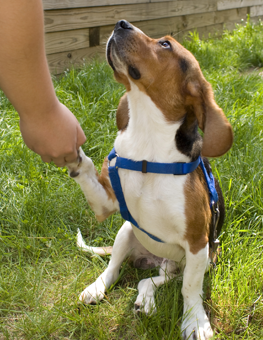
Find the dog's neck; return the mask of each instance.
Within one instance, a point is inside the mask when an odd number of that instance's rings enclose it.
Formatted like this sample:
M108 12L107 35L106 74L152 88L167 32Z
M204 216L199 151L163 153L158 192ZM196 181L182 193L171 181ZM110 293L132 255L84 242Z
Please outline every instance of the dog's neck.
M132 159L136 161L146 159L144 160L159 162L189 162L190 158L181 152L176 148L175 137L176 133L182 124L182 122L171 123L167 121L161 110L157 107L150 97L143 92L135 85L131 83L131 91L127 92L128 97L129 113L129 122L126 130L120 133L117 138L115 144L116 149L120 156Z

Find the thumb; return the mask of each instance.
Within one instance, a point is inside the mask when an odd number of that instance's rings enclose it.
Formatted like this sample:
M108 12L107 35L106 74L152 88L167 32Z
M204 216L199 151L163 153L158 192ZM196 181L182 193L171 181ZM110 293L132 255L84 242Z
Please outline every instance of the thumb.
M76 143L77 149L82 145L85 143L86 139L86 137L81 127L80 126L79 124L77 127L77 139Z

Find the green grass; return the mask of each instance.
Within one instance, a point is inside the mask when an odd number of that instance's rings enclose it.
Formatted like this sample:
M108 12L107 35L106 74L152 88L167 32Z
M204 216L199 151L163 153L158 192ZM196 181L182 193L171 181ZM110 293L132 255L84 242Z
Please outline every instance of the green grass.
M20 136L18 115L0 91L0 201L0 339L179 339L182 310L181 281L173 280L158 289L156 295L158 309L157 314L150 317L135 315L132 310L137 293L136 288L139 280L156 274L157 270L141 271L125 263L119 281L108 293L103 302L96 306L83 306L78 303L78 294L106 268L109 258L92 257L79 251L75 244L76 229L80 228L88 243L95 246L112 245L116 234L122 222L121 217L116 214L103 223L98 223L88 206L79 187L68 177L66 169L57 168L51 164L44 164L39 157L26 148ZM263 311L263 204L262 200L263 122L263 79L257 71L247 71L263 67L263 24L253 25L248 22L244 27L239 25L233 33L227 32L220 38L203 41L194 33L184 44L196 56L207 79L213 86L217 102L223 109L233 126L235 134L235 144L227 155L212 161L214 172L219 179L223 188L227 211L227 216L221 239L222 252L216 270L206 275L205 282L206 309L210 310L217 339L263 339ZM105 63L94 62L79 70L69 70L60 80L53 80L58 98L74 112L86 133L87 141L83 147L98 168L111 148L116 134L115 111L124 88L113 80L112 71Z

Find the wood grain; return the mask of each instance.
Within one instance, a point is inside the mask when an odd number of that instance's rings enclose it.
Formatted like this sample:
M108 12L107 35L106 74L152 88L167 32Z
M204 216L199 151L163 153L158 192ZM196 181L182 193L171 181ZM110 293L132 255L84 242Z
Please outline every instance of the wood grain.
M259 5L261 6L254 6L250 8L250 17L254 17L261 16L263 15L263 5Z
M148 0L42 0L44 10L62 9L73 8L94 7L102 6L121 5L131 4L144 3L148 3L152 1ZM168 1L172 1L174 0L170 0Z
M61 73L72 65L77 66L89 61L95 57L105 58L105 51L106 43L117 21L124 18L132 23L152 38L159 38L165 35L171 35L180 41L191 31L196 30L202 37L206 37L210 34L221 34L224 29L233 29L236 22L246 21L246 15L250 12L251 20L255 21L263 16L263 0L137 0L42 0L45 10L45 31L46 51L51 72L57 74Z
M256 23L260 20L263 21L263 15L258 15L260 16L251 17L251 22Z
M95 58L99 58L101 60L105 60L105 49L101 46L95 46L97 47L92 47L71 51L70 51L48 55L47 56L50 72L53 74L60 74L67 69L73 66L76 67L80 66L90 61Z
M66 31L49 33L45 34L45 41L46 53L49 54L71 50L73 50L90 47L89 46L89 29L82 29L80 30Z
M146 34L152 38L159 38L165 35L173 35L176 39L176 35L180 32L188 31L197 28L205 27L221 23L234 22L240 22L242 18L245 21L248 10L247 8L242 8L240 9L234 9L223 11L216 11L207 13L195 14L183 16L161 19L152 20L137 22L132 22L132 24L139 28ZM105 45L114 28L114 25L107 26L101 27L100 31L101 33L100 38L101 44Z
M237 8L248 7L258 5L262 5L262 0L219 0L217 3L217 8L219 11L222 10Z
M50 32L77 29L101 26L113 25L119 20L124 18L129 21L133 22L156 19L172 17L176 16L209 12L216 10L216 2L209 0L188 0L184 1L174 1L170 2L135 4L123 6L117 6L95 7L79 9L63 10L45 11L45 31Z
M149 1L153 3L156 2L162 2L173 1L175 0L151 0ZM189 0L185 0L187 1ZM213 1L215 0L211 0Z
M146 21L133 22L131 23L140 29L144 32L144 33L152 38L159 38L165 35L171 35L175 32L177 32L183 29L184 29L184 20L183 16L178 16L180 17L176 17L163 19L150 20ZM109 26L106 26L101 28L101 35L100 37L101 43L105 45L114 27L113 25Z
M226 24L228 25L222 23L196 28L195 30L199 35L200 39L206 39L210 37L220 37L223 33L225 29L231 29L231 30L235 28L235 22L230 22ZM175 38L181 43L184 39L188 39L189 33L193 31L194 30L184 30L186 31L179 32L177 36Z

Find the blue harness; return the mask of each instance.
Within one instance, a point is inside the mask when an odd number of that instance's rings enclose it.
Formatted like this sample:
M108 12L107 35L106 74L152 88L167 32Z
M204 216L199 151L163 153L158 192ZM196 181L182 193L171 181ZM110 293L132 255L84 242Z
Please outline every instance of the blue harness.
M212 209L218 201L218 195L215 187L215 183L214 178L212 172L208 175L201 156L198 157L196 161L188 163L163 163L149 162L144 160L142 161L135 161L125 158L119 157L114 147L108 156L109 164L112 159L116 158L116 162L114 166L109 165L108 169L110 180L120 207L120 212L123 218L124 219L130 222L141 231L148 235L152 239L158 242L165 243L162 240L141 228L134 219L129 211L124 197L118 172L118 168L146 173L170 174L177 175L185 175L193 171L200 165L204 175L208 188L210 200L210 208Z

